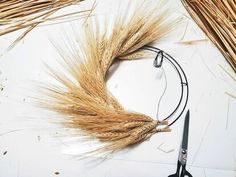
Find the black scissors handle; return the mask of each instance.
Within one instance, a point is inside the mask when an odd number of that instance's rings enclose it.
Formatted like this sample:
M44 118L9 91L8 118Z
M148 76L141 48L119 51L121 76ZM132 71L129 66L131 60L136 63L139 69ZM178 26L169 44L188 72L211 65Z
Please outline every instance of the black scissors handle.
M180 170L181 166L181 162L178 160L177 166L177 170L175 174L170 175L167 177L179 177Z
M186 164L184 165L182 165L182 169L181 172L180 177L186 177L184 176L192 177L192 176L186 169Z
M186 169L186 164L182 165L180 161L178 160L177 166L177 170L175 174L170 175L167 177L186 177L184 176L192 177L192 176ZM181 171L180 173L180 169L181 167Z

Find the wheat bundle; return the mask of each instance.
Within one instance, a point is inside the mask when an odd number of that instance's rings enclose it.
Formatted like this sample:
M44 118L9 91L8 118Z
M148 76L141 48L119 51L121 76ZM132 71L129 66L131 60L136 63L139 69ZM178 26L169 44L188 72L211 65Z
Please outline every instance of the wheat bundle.
M199 26L219 49L224 56L227 60L234 70L236 72L236 0L223 0L225 1L219 0L182 0L185 7L194 20Z
M89 14L91 10L83 10L85 11L78 10L74 12L69 13L65 13L65 14L52 17L50 16L59 10L70 5L77 4L83 0L4 0L0 2L0 36L13 32L20 29L27 28L25 32L14 42L16 42L23 38L30 31L39 24L46 21L59 20L64 20L70 17L81 17Z
M47 101L43 100L43 106L50 109L63 114L67 116L63 122L64 127L81 130L87 136L100 140L105 145L100 150L104 152L111 152L119 150L136 143L146 140L154 134L158 132L170 131L166 121L161 121L155 120L144 114L127 111L122 106L110 92L106 89L106 75L114 60L119 59L125 60L136 59L146 55L140 48L159 39L168 33L179 20L170 20L170 11L167 10L165 5L162 1L158 1L157 5L150 7L149 1L145 1L141 5L137 6L134 12L129 16L128 10L121 13L115 19L111 26L112 29L103 31L98 21L93 22L89 21L84 27L84 38L79 41L77 51L73 45L69 49L75 49L74 53L71 57L63 56L64 62L64 66L71 75L67 76L50 68L50 74L61 84L58 86L49 85L46 89ZM160 129L159 125L166 125Z

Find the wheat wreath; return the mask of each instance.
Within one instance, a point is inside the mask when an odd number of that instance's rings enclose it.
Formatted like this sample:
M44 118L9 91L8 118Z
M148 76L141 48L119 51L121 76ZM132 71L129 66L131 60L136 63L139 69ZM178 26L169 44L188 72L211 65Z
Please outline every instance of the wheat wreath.
M65 115L65 118L62 123L64 127L82 131L85 136L98 139L103 144L102 148L96 150L99 152L113 152L150 138L154 134L160 132L166 132L170 131L167 121L161 121L155 120L146 115L139 113L127 111L107 89L106 84L106 76L109 69L115 60L132 60L149 55L146 51L141 49L144 46L158 40L167 34L176 25L179 20L175 19L171 19L170 12L163 1L156 1L154 6L148 1L143 1L143 3L135 8L130 14L129 8L117 16L111 26L111 30L103 30L105 27L100 24L98 20L93 20L89 19L87 23L83 28L84 33L83 38L79 40L77 47L72 44L71 48L74 52L70 56L66 55L63 56L64 63L63 66L71 76L69 76L50 68L50 73L60 84L60 86L50 85L45 88L44 94L48 97L41 101L41 105L49 109ZM161 125L167 125L161 128L157 128Z

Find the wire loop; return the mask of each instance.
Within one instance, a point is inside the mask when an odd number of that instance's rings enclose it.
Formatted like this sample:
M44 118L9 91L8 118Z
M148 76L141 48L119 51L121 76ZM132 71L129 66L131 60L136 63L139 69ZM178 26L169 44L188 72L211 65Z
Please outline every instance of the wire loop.
M160 68L162 66L164 55L163 56L163 51L161 50L159 51L158 51L155 59L153 63L154 67Z

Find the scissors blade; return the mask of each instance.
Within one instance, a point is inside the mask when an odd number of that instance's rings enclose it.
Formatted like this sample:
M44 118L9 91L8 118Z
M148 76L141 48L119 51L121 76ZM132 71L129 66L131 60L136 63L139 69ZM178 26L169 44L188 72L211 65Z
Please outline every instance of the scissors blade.
M183 149L187 150L188 146L188 137L189 129L189 125L190 111L188 110L185 117L184 128L183 134L182 145L182 149Z

